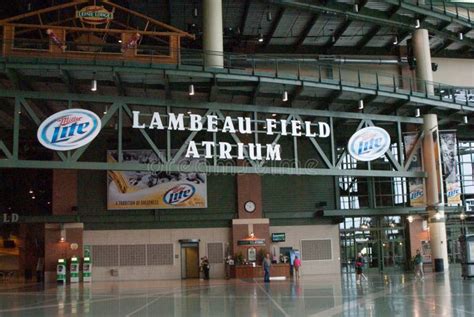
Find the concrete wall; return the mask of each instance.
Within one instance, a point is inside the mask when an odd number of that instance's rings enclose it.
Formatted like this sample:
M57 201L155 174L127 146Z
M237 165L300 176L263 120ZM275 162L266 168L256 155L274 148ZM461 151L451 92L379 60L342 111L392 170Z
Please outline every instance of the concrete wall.
M178 240L183 239L200 239L199 248L199 258L207 254L207 244L213 242L222 242L225 249L230 240L230 228L220 228L204 229L167 229L157 230L153 229L149 230L94 230L84 231L84 245L114 245L147 244L173 243L175 256L173 265L147 266L141 266L97 267L93 266L93 280L101 281L120 280L132 280L181 279L181 265L180 244ZM222 263L211 263L210 278L224 278L224 264L222 260ZM119 273L118 277L111 276L110 269L118 269ZM92 253L92 263L95 257Z
M433 58L431 62L438 63L439 66L437 71L433 73L433 78L435 82L445 83L451 85L455 86L459 86L474 87L474 61L471 59L463 59L441 58Z
M326 260L308 261L302 260L301 274L304 275L331 274L340 274L339 228L338 225L317 225L315 226L270 226L270 233L277 233L282 232L286 233L286 241L278 243L271 243L271 253L275 251L277 255L280 254L280 247L292 247L296 249L302 250L301 244L301 240L331 239L332 255L332 260Z

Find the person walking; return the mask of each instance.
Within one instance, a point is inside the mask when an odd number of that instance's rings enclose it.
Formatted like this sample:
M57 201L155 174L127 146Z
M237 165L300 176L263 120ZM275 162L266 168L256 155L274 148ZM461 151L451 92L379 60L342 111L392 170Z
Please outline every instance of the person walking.
M227 280L231 278L231 266L235 265L234 264L234 260L233 260L231 255L228 255L226 259L225 260L225 276Z
M359 284L360 284L363 273L363 270L364 260L361 253L359 252L355 261L356 277L356 283Z
M205 280L209 280L209 276L210 266L209 261L206 255L202 258L201 265L201 270L202 270L204 274L204 278Z
M416 252L416 256L414 257L415 273L415 279L420 278L420 280L423 280L424 278L423 265L423 257L422 257L419 249L417 249Z
M266 256L263 261L264 277L264 281L265 283L269 283L270 281L270 270L272 263L269 252L268 254L267 252Z
M300 278L300 274L301 260L297 257L299 256L295 256L294 263L295 275L296 279L299 279Z

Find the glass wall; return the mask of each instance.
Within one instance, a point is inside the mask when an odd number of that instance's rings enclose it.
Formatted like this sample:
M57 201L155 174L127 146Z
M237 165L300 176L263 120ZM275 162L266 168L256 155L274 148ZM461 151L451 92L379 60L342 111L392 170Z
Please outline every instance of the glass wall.
M341 262L343 272L354 272L354 261L358 252L362 253L365 260L365 268L370 271L380 272L380 271L403 270L406 263L404 217L396 216L377 216L373 217L346 217L344 222L340 224Z

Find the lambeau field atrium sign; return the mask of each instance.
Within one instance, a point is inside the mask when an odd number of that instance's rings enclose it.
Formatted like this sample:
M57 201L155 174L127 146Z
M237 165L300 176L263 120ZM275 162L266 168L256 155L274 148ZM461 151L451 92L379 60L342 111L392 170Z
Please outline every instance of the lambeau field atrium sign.
M184 113L167 113L168 121L163 123L162 116L159 112L154 112L149 120L145 121L142 114L138 111L132 111L133 115L133 124L131 128L186 131L185 130L198 132L202 131L228 133L252 134L252 119L248 117L240 117L234 118L227 115L222 119L215 115L208 115L204 117L198 114L189 114L189 120L185 120ZM235 149L229 142L223 142L203 141L198 144L204 151L199 151L198 145L195 141L190 141L187 147L185 158L212 158L214 148L218 151L219 159L232 159L233 156L239 159L245 159L245 150L248 146L248 157L252 160L258 160L277 161L281 160L281 148L280 144L238 143ZM316 137L325 138L330 135L330 126L325 122L316 122L306 121L278 119L265 119L265 134L272 135L279 133L283 136L291 136L295 137L304 136L309 138Z

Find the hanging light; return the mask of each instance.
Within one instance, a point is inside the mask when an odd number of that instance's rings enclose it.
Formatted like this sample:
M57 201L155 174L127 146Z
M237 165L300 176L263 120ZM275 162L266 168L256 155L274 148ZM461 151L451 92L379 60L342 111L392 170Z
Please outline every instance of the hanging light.
M122 43L122 40L120 39L119 38L118 43Z
M107 109L108 111L107 106L105 106L105 109L103 113L105 116L107 113Z
M188 92L190 96L193 96L195 93L194 86L195 85L191 84L189 86Z
M278 115L276 113L272 113L272 117L276 117Z
M262 33L260 30L258 37L258 42L262 43L264 40L264 38Z
M288 101L288 92L286 90L283 92L282 101L284 102Z
M355 6L352 8L354 8L354 12L357 13L359 12L359 7L357 3L353 5Z
M336 37L333 35L331 39L333 44L334 43L336 42Z
M463 33L461 32L458 34L459 40L463 40Z
M196 3L194 3L193 14L194 17L197 17L198 15L198 9Z
M268 9L266 17L268 22L271 22L272 20L272 14L270 10L271 9Z
M363 99L360 99L358 102L358 108L359 110L363 110L364 108L364 103Z
M441 218L441 214L438 212L440 211L436 212L436 215L435 213L434 217L436 220L440 220Z
M415 117L420 117L421 113L420 110L420 108L416 108Z
M91 91L93 91L93 92L97 91L97 80L94 78L93 77L91 84Z
M31 188L29 191L29 194L33 194L33 190Z
M416 19L415 26L415 28L418 28L416 29L420 28L421 24L419 19Z
M463 119L464 124L468 124L468 117L469 116L465 115L464 114Z
M465 220L466 216L467 215L463 212L462 212L459 217L460 217L461 220Z
M398 38L399 37L395 36L393 41L393 45L398 45L399 41L398 43Z
M413 216L409 215L407 218L407 221L410 223L412 223L414 219Z

